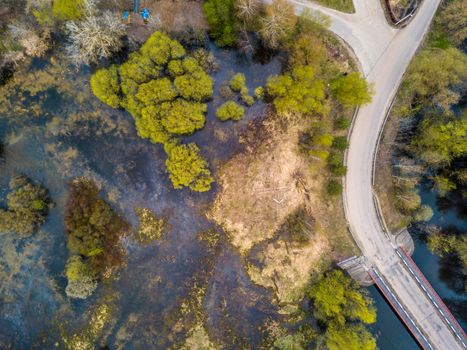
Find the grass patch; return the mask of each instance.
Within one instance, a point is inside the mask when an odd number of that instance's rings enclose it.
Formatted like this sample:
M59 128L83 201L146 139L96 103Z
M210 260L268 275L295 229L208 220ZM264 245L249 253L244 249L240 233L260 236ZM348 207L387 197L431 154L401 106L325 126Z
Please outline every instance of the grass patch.
M318 3L324 6L340 11L348 13L354 13L355 11L354 5L352 0L314 0L314 2Z

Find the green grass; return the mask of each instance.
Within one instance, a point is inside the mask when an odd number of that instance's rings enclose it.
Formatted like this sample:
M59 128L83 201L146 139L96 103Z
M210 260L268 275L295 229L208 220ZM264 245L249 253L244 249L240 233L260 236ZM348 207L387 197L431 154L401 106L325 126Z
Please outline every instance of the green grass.
M355 11L354 5L352 0L313 0L313 1L321 4L324 6L344 12L349 13L354 13Z

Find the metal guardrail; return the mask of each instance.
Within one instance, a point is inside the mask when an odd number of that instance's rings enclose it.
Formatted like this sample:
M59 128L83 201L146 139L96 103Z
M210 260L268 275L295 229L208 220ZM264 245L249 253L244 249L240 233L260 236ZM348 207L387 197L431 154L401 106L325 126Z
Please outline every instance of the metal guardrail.
M399 300L389 285L381 275L376 268L372 267L368 272L371 277L393 309L408 328L419 344L424 350L434 350L434 348L422 330L418 327L413 318L408 312L404 306Z
M409 272L413 275L418 284L433 304L440 315L463 347L467 349L466 335L463 329L452 314L421 271L411 257L406 253L404 249L398 248L397 247L396 252Z

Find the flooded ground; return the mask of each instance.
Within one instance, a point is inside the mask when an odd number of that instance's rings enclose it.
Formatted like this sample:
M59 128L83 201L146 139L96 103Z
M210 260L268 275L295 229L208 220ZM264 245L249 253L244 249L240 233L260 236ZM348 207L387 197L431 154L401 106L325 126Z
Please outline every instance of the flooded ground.
M111 300L113 318L98 337L98 343L111 348L140 349L179 347L178 343L185 338L192 317L182 310L195 286L204 292L205 297L201 306L212 340L228 349L259 346L261 335L259 329L267 320L279 317L271 302L269 292L252 284L245 272L241 257L221 239L220 249L213 254L196 236L214 225L204 217L204 211L212 199L217 186L209 193L199 194L184 190L173 190L165 169L165 157L162 147L138 138L130 114L106 107L93 96L88 85L90 71L77 71L69 67L60 67L53 61L34 61L28 71L17 79L47 79L55 83L41 89L35 86L49 83L29 82L36 87L22 86L9 99L10 105L0 108L0 139L5 145L5 162L0 165L0 197L5 198L8 182L13 174L22 173L44 184L49 190L55 206L39 232L21 241L12 234L0 236L0 349L28 349L60 347L60 338L84 327L91 312L105 300ZM136 225L134 207L146 207L167 218L170 228L159 242L143 248L129 237L124 242L128 262L115 279L99 287L96 293L85 301L71 300L65 296L66 280L64 274L67 251L63 220L67 193L66 182L77 176L87 176L102 186L102 194L127 220ZM238 136L252 121L261 119L266 107L261 101L248 109L245 118L239 123L221 123L215 118L214 111L222 102L219 96L209 103L205 128L185 140L197 142L215 173L215 167L241 149ZM281 64L278 56L263 65L234 52L212 48L222 68L214 75L215 91L236 72L245 73L250 91L264 84L268 76L280 72ZM53 71L47 78L34 72ZM33 114L23 108L34 109Z

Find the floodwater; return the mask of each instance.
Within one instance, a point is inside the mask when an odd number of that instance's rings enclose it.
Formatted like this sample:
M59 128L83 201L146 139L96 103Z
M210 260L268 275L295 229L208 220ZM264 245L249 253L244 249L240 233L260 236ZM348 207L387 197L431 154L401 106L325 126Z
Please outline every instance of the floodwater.
M246 344L257 348L261 339L259 328L269 319L274 320L280 317L272 303L269 291L253 285L246 275L242 258L221 239L220 250L212 253L196 236L214 225L203 216L218 187L203 195L185 190L173 190L165 170L165 157L162 147L137 137L132 118L127 112L114 110L100 103L89 90L89 69L77 70L65 67L51 79L56 84L37 93L26 92L11 99L12 107L0 114L0 140L5 144L5 161L0 164L0 198L4 199L10 177L17 173L23 173L47 187L55 204L41 230L29 238L17 239L14 234L0 235L0 349L39 349L61 347L60 338L83 327L91 312L110 296L113 307L113 320L98 338L99 345L125 349L144 349L167 348L183 338L193 317L181 312L184 301L188 300L194 285L205 290L203 309L209 333L227 349L236 349ZM70 300L64 293L66 282L64 271L67 254L63 220L67 193L67 181L78 176L87 176L102 186L102 195L129 221L135 226L134 207L146 207L167 218L170 227L160 242L142 248L129 237L123 240L128 262L110 282L101 284L96 292L86 300ZM213 171L242 147L238 135L248 127L248 123L262 118L266 110L264 103L258 102L249 109L243 121L222 123L215 118L214 111L223 101L217 97L209 103L205 128L184 140L197 142ZM216 93L221 84L237 72L245 73L251 95L255 87L264 85L268 76L280 72L281 62L278 56L262 64L231 51L211 48L220 63L220 72L213 73ZM46 59L31 62L30 72L52 69L55 63ZM17 102L28 108L24 114L14 108ZM33 105L39 112L33 117L28 112Z
M433 254L427 247L424 234L420 232L415 228L411 228L410 231L415 243L415 250L412 257L429 282L448 307L457 320L466 331L467 327L467 295L465 291L465 281L462 275L461 267L455 264L449 259L443 259ZM376 288L372 285L370 292L374 299L377 307L378 317L377 323L373 328L378 336L377 344L380 350L416 350L420 348ZM433 210L434 216L427 224L435 225L443 229L456 230L463 233L467 232L467 202L458 196L450 196L448 200L439 198L436 192L430 189L427 183L421 183L420 188L420 193L422 200L422 204L430 205Z

